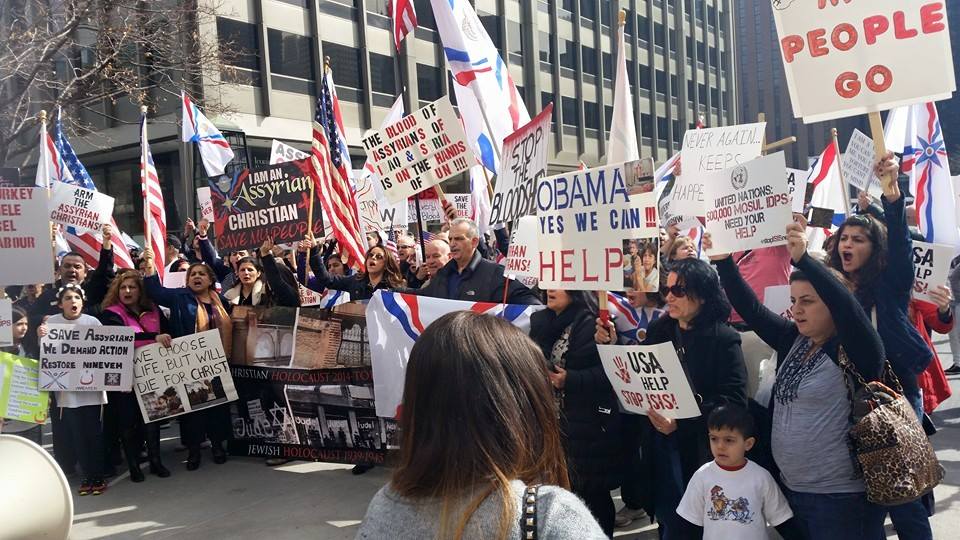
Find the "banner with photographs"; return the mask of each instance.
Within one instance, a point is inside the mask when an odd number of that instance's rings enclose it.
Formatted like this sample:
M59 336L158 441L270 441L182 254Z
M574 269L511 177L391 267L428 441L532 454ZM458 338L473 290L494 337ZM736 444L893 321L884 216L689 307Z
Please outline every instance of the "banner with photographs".
M348 303L330 310L315 308L236 308L233 313L233 364L231 369L239 400L231 405L233 437L229 444L232 455L346 463L384 464L388 448L398 448L398 433L395 421L376 416L369 344L364 304Z
M238 399L231 375L226 354L218 330L210 330L174 339L170 348L155 344L137 348L134 360L134 388L145 423L165 419L223 404Z

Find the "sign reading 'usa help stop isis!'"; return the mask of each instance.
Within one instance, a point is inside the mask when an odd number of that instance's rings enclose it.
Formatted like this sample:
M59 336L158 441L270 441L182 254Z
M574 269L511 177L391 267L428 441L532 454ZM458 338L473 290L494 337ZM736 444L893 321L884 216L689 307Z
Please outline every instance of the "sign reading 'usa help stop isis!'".
M687 380L676 351L671 342L646 346L631 346L597 345L605 372L625 410L632 413L647 415L649 410L654 410L664 416L677 419L699 417L701 413L695 397Z

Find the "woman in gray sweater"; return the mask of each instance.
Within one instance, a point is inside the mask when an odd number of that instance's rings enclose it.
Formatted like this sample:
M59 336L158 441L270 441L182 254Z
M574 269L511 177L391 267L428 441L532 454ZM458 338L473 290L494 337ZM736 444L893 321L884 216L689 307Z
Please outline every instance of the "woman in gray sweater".
M375 495L357 535L357 539L406 538L504 539L508 538L569 539L600 539L607 538L581 500L566 490L569 485L553 395L548 378L546 362L538 347L522 332L501 318L469 312L454 312L438 319L422 333L412 351L406 371L401 417L401 459L390 483Z

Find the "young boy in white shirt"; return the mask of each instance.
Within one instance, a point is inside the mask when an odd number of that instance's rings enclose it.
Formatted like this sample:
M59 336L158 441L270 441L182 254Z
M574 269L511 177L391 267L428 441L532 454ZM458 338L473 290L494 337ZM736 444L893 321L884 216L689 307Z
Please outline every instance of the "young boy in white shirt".
M677 510L677 514L689 523L686 536L714 540L728 539L749 540L768 540L767 524L773 525L785 540L804 539L793 518L793 514L784 496L770 473L758 465L747 460L745 455L756 443L754 423L748 411L739 406L725 405L714 409L708 420L710 444L714 460L702 466L692 477Z

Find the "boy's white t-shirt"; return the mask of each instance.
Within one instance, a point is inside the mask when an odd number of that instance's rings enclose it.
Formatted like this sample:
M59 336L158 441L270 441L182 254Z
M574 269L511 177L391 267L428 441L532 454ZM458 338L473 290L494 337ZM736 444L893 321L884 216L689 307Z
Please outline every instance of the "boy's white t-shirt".
M65 408L75 408L92 405L102 405L107 403L107 396L105 391L58 391L56 395L57 406ZM51 316L46 320L46 324L59 324L83 326L102 326L102 323L96 318L87 314L81 314L77 319L71 320L66 319L62 314L56 314Z
M767 522L776 527L793 517L793 512L772 476L760 466L750 461L741 469L734 471L723 470L714 460L700 467L693 476L677 509L678 515L690 522L704 528L703 540L723 540L735 538L739 540L768 540Z

